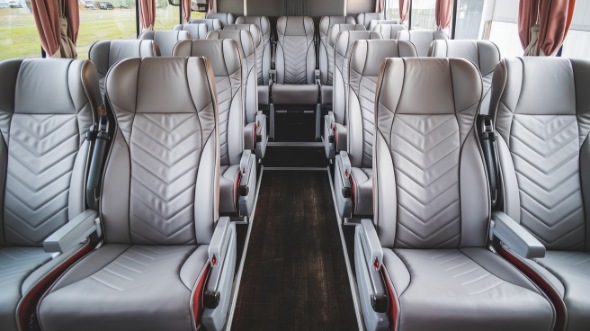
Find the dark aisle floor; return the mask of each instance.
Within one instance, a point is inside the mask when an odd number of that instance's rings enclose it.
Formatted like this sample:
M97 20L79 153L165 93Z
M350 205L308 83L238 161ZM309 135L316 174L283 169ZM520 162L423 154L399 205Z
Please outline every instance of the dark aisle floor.
M232 326L233 330L358 330L339 233L335 215L327 173L323 171L265 171L262 182Z

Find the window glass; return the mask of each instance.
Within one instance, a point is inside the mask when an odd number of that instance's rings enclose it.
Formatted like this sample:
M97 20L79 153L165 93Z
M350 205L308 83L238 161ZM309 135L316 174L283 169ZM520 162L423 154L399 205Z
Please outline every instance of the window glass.
M489 40L493 42L498 46L500 53L503 58L508 57L523 56L523 49L520 42L517 23L501 22L493 21L491 27L489 38Z
M155 0L156 6L156 20L154 30L171 30L175 25L180 23L180 6L175 6L169 5L168 0Z
M565 57L583 59L590 59L590 31L582 31L570 30L567 35L564 42L561 56Z
M33 15L30 10L25 1L4 1L0 0L0 60L25 57L41 57L41 45Z
M385 14L385 18L389 20L400 20L399 13L399 0L386 0L385 9L386 10Z
M114 0L104 1L80 1L80 26L78 36L77 46L78 58L88 58L88 51L91 45L96 41L101 40L124 39L136 39L136 17L135 0Z
M202 11L207 9L207 1L205 0L191 0L191 8L192 10L191 15L191 19L204 19L207 13L203 12L199 12L198 10Z
M436 0L412 0L411 17L411 30L436 30L435 7Z
M455 33L455 39L480 39L482 34L482 14L485 0L458 0L457 11Z

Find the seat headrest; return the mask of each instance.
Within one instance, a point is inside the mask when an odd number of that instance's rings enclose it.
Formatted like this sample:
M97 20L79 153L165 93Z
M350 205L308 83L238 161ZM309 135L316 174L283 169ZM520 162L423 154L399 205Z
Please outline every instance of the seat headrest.
M335 45L338 34L345 31L366 31L365 27L361 24L335 24L330 27L330 28L328 32L328 44L333 47Z
M238 24L254 24L258 26L261 31L262 36L270 35L271 31L271 27L269 19L265 16L241 16L236 19L235 23Z
M519 58L506 58L499 63L494 72L490 111L494 111L500 101L514 114L542 115L572 115L584 113L590 111L590 94L588 93L590 85L590 62L586 60L577 60L564 58L544 57L523 57Z
M499 50L495 44L491 41L463 40L434 40L430 46L429 55L431 57L445 57L464 58L474 63L479 69L483 77L484 76L491 74L501 59Z
M385 19L387 20L372 20L369 25L369 28L366 30L373 30L376 25L381 24L400 24L402 23L398 20L389 20Z
M223 28L222 23L219 19L193 19L188 23L203 23L207 25L209 31L217 30L221 30Z
M207 35L208 31L208 26L204 23L188 23L186 24L178 24L173 27L173 30L178 31L187 31L190 35L191 39L205 39Z
M354 41L365 39L382 39L380 35L376 32L364 31L344 31L339 34L334 45L334 48L337 53L342 56L346 56L351 49Z
M397 39L414 41L423 40L431 40L429 41L443 39L448 39L448 37L444 31L430 30L402 30L398 32Z
M464 59L446 58L388 58L384 64L377 88L377 112L394 112L398 114L421 114L425 115L444 114L458 114L468 110L473 113L477 112L482 94L482 81L478 70L472 63ZM471 118L476 114L469 114Z
M182 40L186 40L190 39L190 35L188 31L160 30L155 31L144 31L137 39L144 40L155 40L162 56L171 56L174 46L178 41Z
M233 14L229 13L225 13L218 12L214 13L210 13L206 14L206 19L219 19L223 27L230 24L234 24L234 18Z
M95 65L98 73L102 76L106 75L111 66L123 59L137 57L152 57L160 55L158 47L156 42L152 40L125 40L121 39L119 40L111 40L97 41L90 47L89 54L89 58Z
M258 47L262 41L262 35L257 25L253 24L230 24L232 25L227 25L224 29L224 31L237 30L242 30L250 32L255 47Z
M410 41L387 40L368 40L364 39L355 41L352 45L350 56L350 70L353 70L363 76L378 76L382 65L385 59L391 57L418 57L415 46Z
M351 16L324 16L320 19L319 26L319 30L320 36L328 36L328 33L331 26L335 24L356 24L356 20Z
M174 51L174 56L183 57L194 57L194 56L207 58L209 63L212 68L215 75L219 77L224 76L229 76L241 69L241 52L237 42L232 39L216 39L214 40L209 39L205 40L192 40L182 41L177 44Z
M102 104L102 99L98 85L98 76L94 64L87 60L61 59L15 59L0 62L0 110L11 113L28 114L76 114L86 108L90 99L91 108L95 111L98 104Z
M213 39L211 40L220 39L232 39L236 41L240 49L242 56L245 58L255 53L255 46L253 41L252 36L249 31L243 30L217 30L209 33L206 39Z
M211 127L205 127L201 129L209 131L213 129L216 116L216 107L209 106L216 99L212 80L213 76L205 58L199 57L155 57L153 58L136 58L124 60L118 63L109 71L106 81L107 94L117 116L124 112L135 113L191 113L198 112L201 119L209 119L201 124L210 123Z
M356 18L357 23L364 25L368 30L371 21L374 20L381 20L385 19L383 13L372 12L368 12L366 13L359 13Z
M314 25L313 21L311 17L303 16L281 16L277 22L277 34L284 36L314 36Z
M386 39L397 39L398 32L403 30L407 30L406 26L402 24L377 24L370 30L372 31L379 32L385 40Z

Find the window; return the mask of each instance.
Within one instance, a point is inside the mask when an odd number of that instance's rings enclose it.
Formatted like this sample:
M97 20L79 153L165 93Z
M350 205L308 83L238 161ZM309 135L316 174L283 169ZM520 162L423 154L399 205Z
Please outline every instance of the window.
M455 30L455 39L480 39L482 35L482 15L485 0L459 0L457 6L457 10Z
M154 28L156 30L171 30L175 25L180 23L180 6L175 6L169 5L168 0L155 0L156 4L156 20Z
M41 45L33 15L28 7L25 1L6 1L0 3L0 60L13 58L32 57L41 57Z
M104 1L100 1L88 1L80 2L80 26L78 36L77 46L78 58L88 58L88 52L91 45L96 41L100 40L123 39L136 39L136 0L112 0Z
M517 23L503 22L493 21L491 27L490 33L489 40L493 42L498 46L500 53L503 58L510 57L522 56L524 51L520 42Z
M413 0L411 10L411 30L436 30L435 8L436 0Z
M567 35L564 41L561 57L565 57L583 59L590 59L590 31L582 31L570 30Z
M389 20L400 20L399 13L399 0L386 0L385 9L385 18Z
M207 1L205 0L191 0L191 6L192 10L191 15L191 19L204 19L206 15L206 13L202 11L207 11ZM197 10L202 10L200 12Z

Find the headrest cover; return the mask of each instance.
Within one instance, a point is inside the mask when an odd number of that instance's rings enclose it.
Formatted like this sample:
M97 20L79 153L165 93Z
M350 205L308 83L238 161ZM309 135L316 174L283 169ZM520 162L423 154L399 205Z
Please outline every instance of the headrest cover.
M206 15L206 19L219 19L223 26L229 25L230 24L234 24L234 18L233 14L229 13L223 13L217 12L215 13L211 12L213 13L209 13Z
M324 16L320 19L319 26L319 30L320 36L328 36L328 33L331 26L335 24L356 24L356 20L353 17L349 16Z
M205 39L209 29L208 28L207 24L203 23L188 23L186 24L178 24L173 27L173 30L182 31L187 31L190 35L191 39Z
M232 39L237 42L238 46L240 46L243 57L248 57L255 53L255 48L251 33L245 30L217 30L209 33L206 39L213 39L211 40L220 39Z
M241 30L248 31L251 35L255 47L258 47L262 41L262 35L257 25L253 24L230 24L232 25L227 25L224 29L224 31L237 30Z
M181 57L140 58L124 60L116 64L107 75L107 94L116 114L120 116L122 112L141 113L193 113L199 110L210 113L198 115L202 118L210 119L209 123L214 123L215 113L215 107L207 107L214 99L213 88L209 79L207 62L204 58L194 57L187 58ZM214 127L204 128L202 130L210 130Z
M494 70L496 66L500 61L500 53L498 48L493 42L487 41L465 40L434 40L431 45L429 53L429 56L434 57L445 57L464 58L474 63L479 69L483 77L484 76L491 74Z
M174 51L174 56L187 57L195 57L195 56L207 58L214 72L215 76L229 76L241 69L241 53L237 42L232 39L218 39L214 40L208 39L206 40L202 40L182 41L178 43Z
M254 24L258 26L263 36L270 35L271 31L271 27L270 22L266 16L241 16L236 19L235 24Z
M277 34L280 36L314 36L314 25L313 21L310 17L304 16L283 16L278 19L277 24Z
M195 23L203 23L207 25L209 31L218 30L222 29L223 27L222 22L218 19L193 19L188 22L192 24Z
M335 45L338 34L345 31L366 31L365 27L361 24L335 24L330 27L328 34L328 44L333 47Z
M378 112L394 112L398 114L421 114L425 115L438 114L457 114L467 110L477 112L482 93L482 84L481 77L476 67L470 62L464 59L430 58L388 58L384 65L380 83L377 88Z
M375 32L363 31L344 31L339 34L337 38L336 42L334 46L335 50L338 54L342 56L346 56L348 52L352 49L352 45L355 41L365 39L381 39L381 35Z
M395 57L417 57L417 53L413 44L409 41L387 40L358 40L353 43L350 56L350 70L353 70L363 76L371 76L376 77L380 74L381 67L386 58Z

